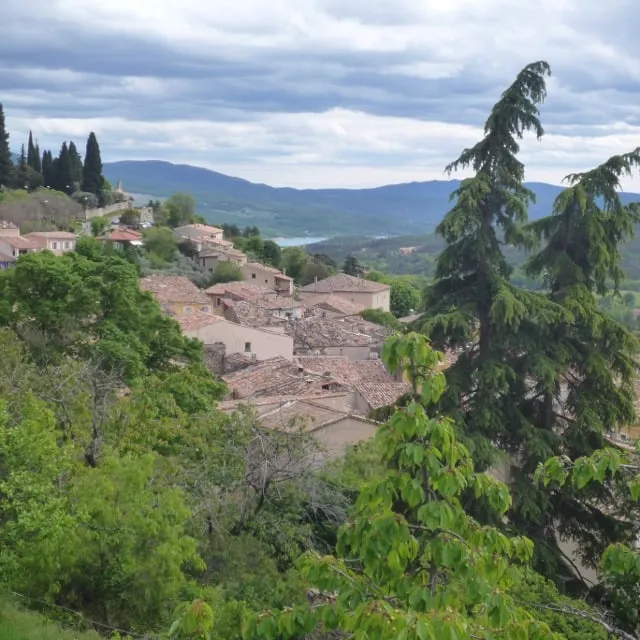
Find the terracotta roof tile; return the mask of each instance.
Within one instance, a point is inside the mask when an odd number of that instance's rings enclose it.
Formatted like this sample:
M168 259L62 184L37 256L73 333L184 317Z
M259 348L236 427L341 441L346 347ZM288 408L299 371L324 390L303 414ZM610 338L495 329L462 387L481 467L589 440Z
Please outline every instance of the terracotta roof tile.
M153 293L160 304L184 303L189 305L189 303L206 305L211 304L210 300L202 290L201 290L187 278L182 276L154 275L141 278L140 283L141 289Z
M35 250L41 248L40 243L34 239L29 238L22 236L2 236L0 238L3 242L12 247L16 249L30 249Z
M381 344L392 332L389 328L369 322L357 316L349 316L342 318L316 316L312 316L288 322L285 331L294 338L295 344L301 348L309 349L331 347L349 347L370 345L375 346Z
M32 238L43 238L58 239L65 240L76 239L76 235L74 233L62 231L43 231L39 232L32 232L27 234L23 237Z
M367 292L374 293L389 290L390 286L382 283L371 281L341 273L302 287L300 291L304 292L321 293L348 292Z
M321 294L307 299L304 303L307 308L311 309L316 308L330 311L347 316L348 315L357 315L366 309L365 306L338 296L330 294Z
M174 318L180 325L183 332L187 333L198 329L225 321L223 318L212 313L206 313L195 309L192 313L175 315Z

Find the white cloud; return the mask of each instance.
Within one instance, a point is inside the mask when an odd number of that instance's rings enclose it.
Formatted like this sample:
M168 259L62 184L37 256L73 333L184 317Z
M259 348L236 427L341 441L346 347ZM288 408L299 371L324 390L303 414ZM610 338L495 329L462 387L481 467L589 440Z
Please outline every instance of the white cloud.
M6 32L18 34L25 49L56 44L59 56L39 55L3 64L6 118L14 140L21 140L32 127L43 145L57 148L64 138L83 139L91 129L97 133L105 159L152 158L196 164L276 185L305 186L367 186L400 181L443 178L442 167L478 138L491 103L525 63L546 58L554 70L543 115L548 135L539 143L527 140L522 146L529 179L558 183L566 173L591 167L615 153L627 151L640 142L640 44L627 26L634 15L629 0L609 0L605 12L595 0L541 0L537 3L515 3L511 0L271 0L166 0L154 3L147 0L8 0ZM74 36L96 37L96 51L80 50ZM39 34L32 16L36 14L52 35ZM627 185L640 190L640 180Z

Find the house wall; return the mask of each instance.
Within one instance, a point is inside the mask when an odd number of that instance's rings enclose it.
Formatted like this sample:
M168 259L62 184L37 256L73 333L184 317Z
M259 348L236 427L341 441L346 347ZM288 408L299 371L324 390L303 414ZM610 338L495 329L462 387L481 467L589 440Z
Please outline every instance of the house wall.
M20 232L19 228L7 227L5 228L0 228L0 238L3 237L18 237L20 236Z
M295 355L311 355L334 356L343 356L348 358L349 360L356 361L368 360L372 351L371 346L349 346L345 347L331 347L317 348L295 347Z
M188 336L198 338L206 345L218 342L224 343L227 354L242 353L253 356L260 361L280 356L289 359L293 358L293 339L289 336L272 333L251 327L244 326L225 321L219 321L189 332L185 332Z
M50 251L57 255L62 255L65 253L75 250L76 240L74 239L58 239L46 238L46 248Z
M343 419L324 427L320 427L312 432L313 434L326 450L323 457L325 461L330 461L343 455L347 447L370 439L375 436L377 429L377 425L347 417Z
M378 292L368 292L364 291L352 292L345 292L335 291L331 293L333 295L352 302L358 303L369 309L380 309L384 311L390 311L390 289ZM300 292L299 295L303 301L316 297L319 294L312 292ZM328 312L327 310L327 317L330 317Z
M289 280L279 280L276 274L269 269L261 268L252 264L245 264L242 268L245 280L249 283L270 288L275 291L279 291L288 295L292 295L293 291L293 283Z
M240 267L245 265L247 261L246 257L233 257L225 255L218 256L210 256L199 258L200 266L206 271L214 271L219 262L230 262Z
M18 257L25 254L37 251L36 249L16 249L12 246L7 241L0 237L0 252L10 256Z
M206 304L190 302L182 302L180 303L162 303L162 306L168 308L173 313L177 315L184 315L192 313L194 310L208 313L212 313L212 304Z

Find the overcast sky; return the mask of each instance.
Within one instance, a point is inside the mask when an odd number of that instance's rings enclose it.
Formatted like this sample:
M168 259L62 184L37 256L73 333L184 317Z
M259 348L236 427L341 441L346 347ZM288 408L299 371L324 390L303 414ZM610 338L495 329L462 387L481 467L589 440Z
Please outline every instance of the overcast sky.
M3 0L0 46L0 93L15 151L32 128L42 147L58 148L65 138L83 144L89 131L96 131L104 160L157 159L193 164L273 185L307 187L340 186L354 187L443 178L442 167L478 138L488 110L524 64L544 58L553 68L548 100L541 110L547 134L540 143L529 140L522 146L528 179L557 183L569 172L590 168L611 155L640 145L640 41L637 37L637 6L632 0L480 0ZM626 185L640 191L640 180Z

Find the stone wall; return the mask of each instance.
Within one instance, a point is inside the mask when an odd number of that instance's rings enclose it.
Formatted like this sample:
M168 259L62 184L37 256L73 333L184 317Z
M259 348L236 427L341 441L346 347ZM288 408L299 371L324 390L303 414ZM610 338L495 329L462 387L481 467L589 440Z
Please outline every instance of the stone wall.
M204 350L204 358L206 366L215 374L219 376L223 375L225 372L226 348L224 343L217 342L211 345L205 345Z

